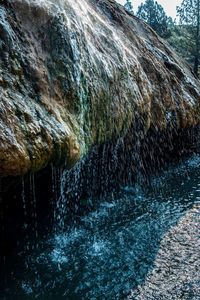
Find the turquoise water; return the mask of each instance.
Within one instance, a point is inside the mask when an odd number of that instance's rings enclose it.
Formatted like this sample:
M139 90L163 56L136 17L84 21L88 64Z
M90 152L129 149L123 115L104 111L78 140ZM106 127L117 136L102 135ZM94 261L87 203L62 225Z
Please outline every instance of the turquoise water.
M26 238L16 254L12 257L7 265L7 273L1 286L0 299L53 299L102 299L110 300L119 299L200 299L200 234L199 230L200 226L200 156L195 156L177 168L172 168L165 172L158 178L152 178L151 184L144 188L138 185L131 187L121 187L120 192L116 195L111 194L96 204L91 211L76 218L59 231L57 230L43 236Z

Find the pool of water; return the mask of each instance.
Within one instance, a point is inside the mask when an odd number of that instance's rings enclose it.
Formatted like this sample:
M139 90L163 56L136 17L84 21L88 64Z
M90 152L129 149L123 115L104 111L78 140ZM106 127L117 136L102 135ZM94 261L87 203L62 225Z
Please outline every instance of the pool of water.
M118 195L111 195L98 202L92 211L77 218L60 231L52 232L43 236L25 238L23 244L4 265L6 272L3 280L0 284L0 299L50 299L54 300L65 299L98 299L102 300L127 299L200 299L200 176L200 156L195 156L176 168L172 168L165 172L158 178L152 178L150 185L144 188L139 186L129 187L122 187Z

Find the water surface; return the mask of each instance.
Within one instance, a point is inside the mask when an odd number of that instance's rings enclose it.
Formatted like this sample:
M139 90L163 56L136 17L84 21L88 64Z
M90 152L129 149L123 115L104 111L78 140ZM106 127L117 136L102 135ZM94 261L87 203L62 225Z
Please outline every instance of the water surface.
M172 168L165 172L158 178L152 178L150 185L145 188L138 186L121 188L120 193L116 196L111 195L98 202L92 211L76 218L61 230L52 232L42 237L34 238L30 236L24 240L24 245L19 248L18 253L8 261L6 267L8 271L4 282L1 286L0 299L53 299L102 299L110 300L119 299L200 299L200 272L199 268L200 264L200 217L200 156L195 156L176 168Z

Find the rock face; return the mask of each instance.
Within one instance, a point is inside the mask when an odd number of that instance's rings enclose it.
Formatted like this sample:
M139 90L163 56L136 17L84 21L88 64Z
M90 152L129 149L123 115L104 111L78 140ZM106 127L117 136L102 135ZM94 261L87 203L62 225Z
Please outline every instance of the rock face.
M0 177L23 175L28 172L42 169L50 163L59 163L71 167L79 160L81 156L89 151L92 145L110 141L120 136L125 136L136 121L140 120L144 136L152 127L160 132L166 131L170 124L174 131L187 128L192 128L200 123L200 84L191 72L190 68L170 49L166 43L153 32L149 26L130 14L114 1L110 0L83 0L79 1L67 0L7 0L0 3L0 88Z

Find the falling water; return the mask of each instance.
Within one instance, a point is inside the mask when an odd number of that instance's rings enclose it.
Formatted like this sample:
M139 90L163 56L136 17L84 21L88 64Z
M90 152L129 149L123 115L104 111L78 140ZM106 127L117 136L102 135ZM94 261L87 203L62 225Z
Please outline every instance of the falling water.
M23 206L24 216L26 220L27 214L27 207L25 193L25 186L24 179L22 176L22 198Z
M60 168L57 168L53 166L51 166L51 170L52 194L52 198L50 202L51 206L52 216L52 223L54 227L54 231L58 230L56 229L62 227L62 218L63 202L60 196L60 192L59 190L62 174L62 172Z
M92 165L91 161L83 160L72 170L62 172L58 171L61 189L58 199L59 206L54 207L56 219L59 223L59 229L37 236L28 241L31 244L38 243L38 248L26 249L28 248L19 249L18 255L13 264L9 268L12 275L7 275L6 285L1 286L1 299L12 299L12 297L23 299L82 299L167 299L187 299L198 299L199 293L199 265L200 261L199 246L200 180L200 156L195 156L178 167L168 169L158 177L152 177L150 186L143 187L137 184L133 186L124 186L116 193L106 193L105 197L90 199L91 195L86 199L81 198L81 185L86 182L82 173L86 165ZM85 212L79 212L78 203L84 204ZM31 177L31 193L33 196L34 180ZM94 204L87 210L90 200ZM70 206L73 201L74 207Z
M200 157L196 156L175 167L162 172L159 177L152 175L149 179L147 172L154 171L164 164L165 154L169 155L173 153L172 142L178 135L177 131L173 136L160 135L150 128L144 139L144 134L135 120L134 127L108 143L101 140L99 147L94 146L87 155L87 139L91 138L88 128L93 124L85 120L90 116L88 101L89 84L93 77L87 67L87 60L93 60L92 66L97 74L97 79L104 76L105 80L99 87L109 90L112 85L106 85L109 80L114 82L113 74L120 72L128 75L122 82L121 89L131 86L129 94L131 106L123 108L118 97L116 101L126 118L133 109L131 99L143 103L142 95L153 95L149 89L153 88L144 72L139 80L146 83L139 90L135 80L137 76L132 70L141 69L134 49L129 40L124 42L119 28L115 28L83 0L79 1L50 1L39 0L32 1L32 5L44 6L52 12L56 12L58 19L62 19L69 31L68 36L73 58L73 78L79 102L74 130L80 133L81 152L82 158L73 169L63 171L60 167L51 166L50 183L47 188L52 191L50 199L39 199L50 206L43 221L39 215L38 198L36 179L34 174L22 181L21 200L24 220L23 227L23 239L0 267L6 269L6 274L0 282L0 299L18 299L22 300L33 299L95 299L99 300L130 299L167 299L186 299L198 299L200 293L198 284L200 259L198 246L199 228L200 196L199 186L200 178ZM109 43L102 43L108 33L116 50L108 52ZM80 48L86 39L87 41L83 58ZM99 51L94 40L106 47ZM116 56L117 60L112 60L106 53ZM99 93L98 84L94 83L96 90L94 95ZM167 116L169 123L173 116L169 112ZM78 32L85 37L79 41ZM82 18L75 18L76 12ZM63 24L60 30L67 30ZM167 147L167 154L161 146ZM191 144L195 137L191 135ZM95 30L95 37L90 36ZM76 7L75 11L69 7ZM55 53L56 59L60 57Z
M31 172L30 177L30 200L31 212L31 216L30 216L33 221L32 228L33 233L35 234L35 235L36 240L38 236L38 232L37 215L37 206L36 197L35 186L34 173L32 174Z

